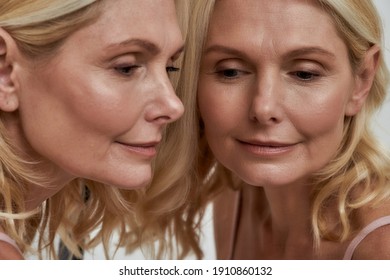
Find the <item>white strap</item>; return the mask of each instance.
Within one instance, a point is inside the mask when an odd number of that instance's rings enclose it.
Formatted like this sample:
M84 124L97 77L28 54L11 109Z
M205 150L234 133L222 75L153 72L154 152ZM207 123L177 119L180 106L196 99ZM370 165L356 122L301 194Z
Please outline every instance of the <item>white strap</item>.
M0 241L3 241L11 245L17 249L19 253L20 252L21 254L21 252L15 241L6 234L2 232L0 232Z
M343 260L351 260L355 250L357 247L366 236L378 228L390 224L390 216L385 216L375 220L368 225L360 232L359 232L349 245L344 255Z

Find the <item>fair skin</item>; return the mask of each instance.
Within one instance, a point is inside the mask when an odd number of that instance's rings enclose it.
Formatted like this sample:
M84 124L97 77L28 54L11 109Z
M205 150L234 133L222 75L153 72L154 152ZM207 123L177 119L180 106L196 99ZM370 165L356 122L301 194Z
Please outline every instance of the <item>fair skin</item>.
M5 125L14 141L29 160L39 161L39 165L35 167L42 173L51 175L50 189L29 186L26 202L28 209L34 209L72 180L79 177L85 178L127 189L143 188L152 178L152 162L155 157L166 125L176 120L182 115L184 108L173 89L168 76L169 72L175 71L174 63L183 49L183 40L177 22L174 1L152 0L140 1L118 0L114 5L109 1L104 2L101 16L91 24L78 30L69 37L56 55L46 61L35 62L21 54L12 38L5 31L0 29L2 68L0 72L1 89L0 108L3 112Z
M209 146L218 160L249 185L264 187L265 198L252 199L259 195L257 189L249 186L243 192L247 207L252 207L244 218L248 228L239 228L235 254L235 258L263 258L280 259L303 258L341 258L346 244L334 244L330 242L322 244L321 253L314 253L310 229L310 194L312 189L311 176L327 164L336 153L341 141L345 117L357 114L361 108L369 91L376 66L377 49L373 48L368 52L366 61L357 74L353 73L349 61L347 48L334 26L331 18L313 1L246 1L244 6L239 0L217 1L211 21L201 64L198 93L199 108ZM269 209L264 208L264 200L268 203Z

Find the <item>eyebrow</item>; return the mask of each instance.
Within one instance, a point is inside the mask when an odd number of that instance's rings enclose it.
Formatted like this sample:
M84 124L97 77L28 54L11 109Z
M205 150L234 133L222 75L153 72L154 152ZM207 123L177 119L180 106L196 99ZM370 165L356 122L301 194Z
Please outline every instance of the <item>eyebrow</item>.
M203 53L203 55L206 55L210 53L217 52L228 54L236 56L246 56L245 53L234 48L228 47L221 45L212 45L208 47L207 47Z
M126 40L122 42L110 44L110 45L105 48L108 50L120 47L124 47L133 45L134 46L138 46L148 51L150 54L155 55L160 54L161 50L157 45L151 42L146 40L133 38L133 39ZM172 57L174 57L180 54L184 49L184 45L182 45L174 54Z
M336 57L333 53L323 48L319 47L299 47L299 48L289 51L282 56L285 57L298 57L303 55L318 54L329 57L331 59L335 59ZM242 57L248 57L248 55L244 52L237 49L217 44L218 45L212 45L209 47L207 47L203 53L203 55L206 55L210 53L216 52L223 53L235 56Z
M135 38L127 40L117 43L115 43L111 44L105 48L108 50L120 47L125 47L131 45L133 45L141 47L145 49L152 54L157 54L160 52L160 48L158 46L151 42L146 40L138 39L133 39Z
M325 56L331 59L335 59L336 58L335 54L323 48L319 47L304 47L302 48L296 49L288 52L283 56L288 57L298 57L303 55L318 54Z

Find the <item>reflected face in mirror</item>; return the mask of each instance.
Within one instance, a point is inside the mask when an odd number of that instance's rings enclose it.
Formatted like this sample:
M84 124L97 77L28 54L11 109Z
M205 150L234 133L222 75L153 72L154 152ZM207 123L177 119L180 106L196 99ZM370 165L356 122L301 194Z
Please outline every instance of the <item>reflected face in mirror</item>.
M198 100L201 117L204 123L206 136L211 149L218 160L247 183L260 186L282 186L307 183L311 175L327 164L335 154L341 143L345 117L357 114L357 109L351 99L357 94L355 78L349 62L348 50L344 42L339 36L330 16L313 1L285 1L249 0L243 5L241 1L231 0L217 1L211 21L201 64L198 94Z
M162 138L163 131L167 124L176 120L183 114L183 105L175 94L169 79L168 73L175 70L174 63L181 52L183 45L181 33L177 23L174 1L158 0L118 0L116 1L104 1L99 18L89 25L73 33L65 42L56 55L43 63L35 63L27 59L21 62L16 72L19 86L19 109L21 129L20 137L30 157L55 171L57 175L64 183L76 177L82 177L125 188L140 188L151 180L153 159L158 151L158 146Z

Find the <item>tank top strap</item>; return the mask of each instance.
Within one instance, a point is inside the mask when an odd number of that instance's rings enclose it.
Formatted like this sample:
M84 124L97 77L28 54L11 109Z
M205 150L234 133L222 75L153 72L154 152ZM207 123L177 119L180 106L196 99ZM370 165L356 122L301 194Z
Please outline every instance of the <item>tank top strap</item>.
M19 248L14 240L6 234L2 232L0 232L0 241L6 242L7 243L11 245L17 249L19 253L20 252L22 254Z
M362 229L352 240L347 248L343 258L343 260L351 260L355 251L357 247L366 236L378 228L390 224L390 216L385 216L375 220Z

